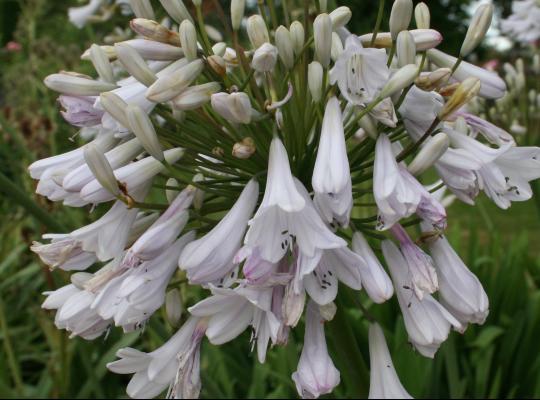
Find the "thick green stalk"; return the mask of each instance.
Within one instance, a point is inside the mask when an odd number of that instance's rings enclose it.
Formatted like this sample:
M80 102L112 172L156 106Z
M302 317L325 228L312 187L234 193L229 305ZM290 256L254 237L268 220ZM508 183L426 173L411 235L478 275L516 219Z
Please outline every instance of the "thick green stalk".
M380 29L384 13L385 1L386 0L380 0L379 4L379 8L375 27L372 35L372 39L369 47L373 47L375 43L376 39L377 36Z
M49 214L36 204L36 202L32 199L0 171L0 192L3 192L5 196L13 201L13 203L22 207L30 214L44 225L55 232L59 233L67 231L63 225L53 218Z
M364 360L355 337L355 334L348 319L346 312L346 308L342 299L340 297L344 294L340 294L336 300L337 310L336 314L333 320L327 324L327 331L335 350L337 368L341 371L343 381L347 389L347 396L353 398L366 398L369 390L369 370Z

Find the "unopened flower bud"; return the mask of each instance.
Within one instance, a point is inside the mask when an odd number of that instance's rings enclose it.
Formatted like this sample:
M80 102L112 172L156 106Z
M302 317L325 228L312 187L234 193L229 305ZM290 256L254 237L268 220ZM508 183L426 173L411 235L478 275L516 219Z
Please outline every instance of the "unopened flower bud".
M294 51L297 56L300 54L304 46L305 40L305 31L303 25L298 21L294 21L290 27L290 32Z
M188 20L184 20L180 25L179 29L179 33L181 45L185 55L189 62L197 59L197 33L195 27L192 22Z
M252 111L251 103L248 94L241 92L229 94L227 93L217 93L211 96L211 103L212 107L217 113L230 122L237 123L247 124L251 123Z
M316 61L314 61L308 65L308 84L311 95L314 102L319 102L322 97L322 90L323 76L324 72L322 67L320 63Z
M157 80L157 76L155 74L148 66L144 60L137 51L127 44L118 43L114 45L119 60L130 75L146 86L150 86Z
M532 66L533 64L533 70L535 73L536 74L540 74L540 54L535 54L533 57L533 61Z
M256 147L254 142L252 138L248 137L239 142L235 143L233 147L232 153L233 157L240 159L247 159L251 157L256 151Z
M202 4L202 0L192 0L193 4L197 7L200 7Z
M280 59L287 69L292 69L294 65L294 53L293 44L290 32L287 28L283 26L279 26L275 33L275 39L278 52Z
M452 96L460 85L460 82L454 82L456 83L449 84L442 87L438 90L439 94L444 97L448 97Z
M164 157L163 151L154 127L147 113L140 107L136 105L128 105L126 109L126 117L128 121L130 129L131 129L143 147L150 155L159 161L163 161Z
M108 57L102 48L96 44L93 44L90 49L90 57L95 69L102 80L109 83L114 83L115 81L112 67Z
M337 307L335 303L334 302L330 302L330 303L323 305L319 305L319 310L322 318L326 321L332 321L334 318L337 311Z
M269 43L269 34L264 19L259 15L254 15L247 19L247 30L248 36L253 48L257 49L265 43Z
M450 68L441 68L418 77L415 81L416 86L421 89L427 91L432 91L437 89L441 87L446 84L451 76L452 72Z
M124 127L129 129L129 124L127 119L126 114L127 103L123 99L113 92L105 92L100 95L100 104L103 108L108 113L118 122Z
M258 72L271 72L274 68L277 61L278 53L278 49L274 46L269 43L264 43L255 51L252 62L251 66Z
M212 95L220 90L220 84L216 82L207 83L190 87L178 96L172 100L172 104L175 109L186 111L199 108L210 101Z
M331 59L332 35L332 22L328 14L321 14L316 17L313 25L314 33L314 39L316 58L325 69L329 66Z
M430 27L431 17L429 8L423 1L416 6L415 11L415 17L416 25L418 29L429 29Z
M231 12L231 18L232 26L233 30L237 31L240 28L242 20L244 16L245 8L245 0L231 0L231 4L230 8Z
M148 39L159 42L169 44L176 46L180 46L181 44L180 38L178 33L169 29L155 21L147 19L141 18L136 18L131 21L130 24L132 30Z
M170 74L159 78L153 85L149 87L146 93L147 99L153 102L160 103L169 101L180 94L200 75L204 68L204 64L202 60L195 60L181 68Z
M417 29L409 31L412 35L418 52L434 48L442 42L443 38L441 34L437 31L432 29ZM377 35L374 43L374 47L379 48L391 48L393 44L392 36L390 32L382 32ZM363 45L370 46L373 34L366 34L359 37Z
M465 135L468 135L469 131L469 128L465 118L464 118L460 116L460 117L457 118L454 124L454 130L461 133Z
M395 0L391 11L390 20L390 28L392 40L395 41L399 33L404 30L408 29L410 22L412 18L413 8L413 0Z
M329 14L330 18L331 18L332 24L334 30L338 29L346 25L350 20L352 16L352 13L349 7L343 6L337 8Z
M179 327L182 314L182 302L179 290L177 289L173 289L166 293L165 303L165 307L167 319L171 326L175 328Z
M490 27L492 21L494 8L493 4L483 4L478 7L475 13L472 20L461 48L460 55L461 57L465 57L468 55L481 43Z
M449 139L447 135L441 132L429 139L428 140L408 167L409 172L413 175L417 176L420 175L431 167L434 163L438 161L442 155L446 152L449 146Z
M93 144L88 144L84 150L84 158L88 166L101 186L115 196L120 195L120 190L112 168L104 154Z
M103 92L110 91L116 89L116 85L110 83L97 81L83 77L71 75L67 73L58 73L47 76L44 81L45 85L50 89L65 95L78 96L96 96Z
M151 4L149 0L129 0L131 8L133 12L137 18L144 18L146 19L155 20L155 14Z
M222 42L217 42L219 43L214 44L212 48L212 50L213 54L217 56L222 57L224 56L227 49L227 47L226 43Z
M458 87L454 93L446 103L440 112L438 116L440 120L444 120L450 116L456 111L466 104L479 93L481 85L481 81L477 78L471 77L464 80Z
M165 192L167 200L167 201L170 205L178 195L180 191L179 184L179 182L174 178L169 178L166 182L166 188ZM171 188L179 188L175 190Z
M342 54L344 50L342 41L339 35L335 32L334 33L333 31L332 38L331 58L334 62L337 61L341 54Z
M378 136L378 133L377 124L372 117L368 114L365 114L358 122L359 126L373 139L376 140Z
M160 0L163 7L169 16L173 18L177 23L181 23L184 20L189 20L193 22L193 20L188 10L183 3L182 0Z
M209 66L217 75L221 76L225 76L227 70L226 67L226 63L224 59L220 56L216 55L213 55L207 58L207 62Z
M368 135L364 128L359 128L355 133L353 137L355 141L359 144L365 141L366 138L367 140Z
M195 192L193 200L193 206L195 210L199 210L202 208L204 200L205 194L206 193L202 190L198 186ZM194 176L193 181L195 183L205 182L204 181L205 179L203 174L199 173Z
M383 88L378 98L383 99L389 97L399 92L404 89L408 86L412 84L416 78L418 74L418 67L414 64L409 64L399 69L389 80Z
M397 52L398 66L403 67L409 64L415 64L416 52L416 46L412 35L409 31L405 30L399 33L397 39Z

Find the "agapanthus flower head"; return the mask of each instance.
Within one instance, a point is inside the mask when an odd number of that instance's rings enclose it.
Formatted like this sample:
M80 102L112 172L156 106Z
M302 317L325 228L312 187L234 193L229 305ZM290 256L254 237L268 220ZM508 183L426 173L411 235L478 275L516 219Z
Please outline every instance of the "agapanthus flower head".
M131 0L130 8L136 18L126 24L132 35L104 46L94 44L81 56L96 69L91 76L66 71L48 76L44 83L59 94L65 120L84 131L81 148L34 162L28 169L40 195L69 206L95 208L94 222L70 232L44 235L47 243L36 243L31 247L48 266L74 272L71 284L47 294L43 307L56 312L56 326L91 341L117 326L125 332L141 331L150 319L165 315L177 331L162 347L148 354L129 348L118 351L119 360L109 364L110 371L133 375L126 392L132 397L157 397L168 388L168 397L197 397L200 392L200 345L205 336L214 346L227 343L249 330L258 361L264 363L272 347L285 345L297 324L306 328L297 370L292 377L300 397L315 398L329 393L340 383L341 375L328 352L324 325L349 319L341 290L366 292L367 297L355 297L372 323L369 310L396 294L410 342L419 353L432 358L453 329L463 333L467 324L484 322L489 303L479 280L468 270L444 237L448 219L441 193L448 189L453 196L472 205L481 190L501 208L532 197L531 181L540 178L540 149L517 146L513 136L476 113L472 101L503 98L508 86L497 74L437 50L443 35L431 27L429 8L422 2L414 12L418 29L409 29L413 14L413 1L395 0L390 17L390 31L357 35L345 28L353 13L344 5L331 10L331 2L321 1L316 8L274 7L271 1L249 16L250 1L230 1L231 28L221 32L205 24L204 2ZM409 398L394 369L380 326L370 323L371 396ZM481 8L462 48L462 55L475 49L490 23L491 7ZM69 14L79 26L111 11L112 2L95 0ZM523 86L523 65L507 70L512 89ZM425 233L414 235L413 227L422 224ZM333 339L331 345L348 346Z

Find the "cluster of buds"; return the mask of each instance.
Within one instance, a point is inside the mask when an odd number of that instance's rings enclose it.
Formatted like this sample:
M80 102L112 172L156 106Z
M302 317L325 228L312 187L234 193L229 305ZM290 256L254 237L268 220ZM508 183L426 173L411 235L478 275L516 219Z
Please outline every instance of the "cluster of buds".
M491 22L492 6L480 6L468 31L458 59L436 49L444 37L430 26L429 8L422 2L414 8L412 0L395 0L390 17L390 31L355 35L345 28L352 15L346 6L330 11L326 1L305 9L302 21L292 21L298 10L279 8L246 17L246 1L231 0L230 21L224 21L224 30L233 34L226 43L204 23L201 0L188 7L180 0L161 0L163 9L177 25L166 26L151 19L156 13L149 1L130 1L137 18L130 22L136 38L105 46L93 45L82 57L95 65L96 78L65 71L45 78L45 85L59 93L65 119L82 130L89 142L76 150L35 162L29 169L40 194L71 207L112 207L93 223L69 233L45 235L48 243L35 243L32 248L50 267L74 271L71 284L47 294L43 307L56 310L56 326L91 341L115 325L127 332L141 329L157 310L165 304L172 326L182 326L164 346L148 354L129 348L121 349L109 370L134 375L127 390L130 397L151 398L168 389L169 397L198 397L201 387L199 375L200 344L205 337L213 344L224 344L250 329L259 362L265 362L268 347L286 345L291 330L305 317L305 336L297 370L292 376L300 396L312 399L331 392L340 382L340 374L327 350L325 327L341 309L336 306L339 282L357 291L364 289L372 304L382 304L396 294L411 344L421 355L432 358L453 329L462 333L470 323L482 324L488 315L489 301L477 277L467 268L445 238L446 218L444 191L471 205L481 190L502 208L531 197L530 181L540 177L540 148L516 146L513 136L465 109L474 98L499 99L506 94L506 84L498 75L462 60L479 45ZM409 397L394 369L381 327L375 323L370 326L371 394L378 397ZM208 290L208 296L183 311L179 299L193 285ZM382 248L386 269L371 247ZM416 225L424 233L418 238L418 231L404 228ZM436 182L423 182L437 173Z

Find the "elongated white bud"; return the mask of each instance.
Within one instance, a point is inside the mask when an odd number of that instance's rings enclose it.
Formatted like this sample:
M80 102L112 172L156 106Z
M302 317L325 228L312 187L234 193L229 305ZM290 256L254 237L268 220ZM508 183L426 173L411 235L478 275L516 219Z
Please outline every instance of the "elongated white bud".
M492 21L494 8L493 4L483 4L478 7L475 13L472 20L461 48L460 55L461 57L465 57L469 54L481 43L490 27Z
M169 178L166 183L167 188L165 192L168 203L171 204L178 195L180 191L180 186L178 181L174 178ZM179 188L176 190L174 190L170 188Z
M163 7L166 11L168 15L174 19L177 23L181 23L184 20L189 20L193 22L193 20L188 10L185 6L182 0L160 0Z
M211 82L205 84L194 86L187 89L177 97L173 99L172 104L175 109L185 111L199 108L210 101L212 95L220 90L220 84L216 82Z
M423 1L416 6L415 11L415 17L416 25L418 29L430 29L431 17L429 8Z
M247 19L247 31L249 39L253 48L257 49L265 43L269 43L269 34L264 19L259 15L254 15Z
M207 58L207 60L208 66L217 74L222 77L226 75L227 69L226 63L224 59L220 56L216 55L213 55Z
M416 46L412 34L408 31L404 30L399 33L397 39L397 50L398 66L403 67L409 64L415 64L416 52Z
M277 48L269 43L264 43L255 51L252 62L252 67L258 72L272 72L277 62L278 52Z
M346 25L350 20L352 16L352 13L349 7L341 6L332 11L329 15L332 21L332 25L334 30L338 29Z
M138 139L145 150L153 157L159 161L163 161L164 157L162 148L154 127L148 115L142 108L137 105L128 105L126 109L126 115L130 128Z
M100 95L100 103L103 108L117 121L124 127L129 129L129 124L126 117L126 113L127 103L121 98L113 92L105 92Z
M101 186L115 196L120 195L120 190L112 169L103 152L102 152L93 144L88 144L84 150L84 158L88 166Z
M194 209L199 210L202 208L204 200L205 194L205 192L200 188L196 188L193 200L193 205ZM199 183L204 182L205 178L203 174L199 173L194 176L193 181L195 183Z
M328 14L321 14L316 17L313 25L314 33L314 39L316 58L325 69L329 66L331 59L332 33L332 22Z
M418 67L414 64L409 64L399 69L390 79L383 88L379 96L382 99L389 97L402 90L413 83L416 78L418 74Z
M437 31L432 29L416 29L408 31L412 34L415 43L417 51L422 51L434 48L442 42L443 38L441 34ZM393 44L391 32L382 32L377 35L374 45L374 47L381 48L391 48ZM369 46L372 38L372 34L366 34L359 37L364 46Z
M359 121L359 125L372 139L376 140L378 136L378 131L376 122L370 115L366 114Z
M181 24L179 28L179 32L180 40L185 55L188 61L194 61L197 57L197 34L196 29L192 22L188 20L184 20Z
M308 84L311 95L314 102L319 102L322 97L322 89L323 75L324 73L322 65L318 61L314 61L308 65Z
M447 83L451 76L452 72L450 68L440 68L434 71L418 77L415 81L415 85L419 88L426 91L432 91L441 87Z
M275 35L275 39L278 52L280 59L287 69L292 69L294 65L294 52L292 38L290 32L285 26L281 26L276 29Z
M155 74L148 66L144 60L137 51L127 44L117 43L119 44L115 44L115 49L119 60L130 75L146 86L150 86L157 80L157 76Z
M230 8L231 12L231 17L232 27L235 31L239 30L245 11L245 0L231 0L231 4Z
M293 48L296 56L298 56L302 50L304 46L305 40L305 31L303 25L299 21L295 21L290 25L290 30Z
M399 33L404 30L408 29L410 22L412 18L413 8L413 0L395 0L391 11L390 20L390 28L392 40L396 40Z
M219 56L219 57L223 57L225 55L227 48L227 47L226 43L222 42L217 42L219 43L214 44L212 48L212 50L213 54Z
M165 299L165 307L167 319L170 324L175 328L179 327L182 314L182 302L179 290L175 288L168 292L167 293Z
M93 44L90 49L90 57L95 69L102 80L109 83L115 83L112 67L106 54L99 45Z
M440 112L438 116L440 120L444 120L458 110L467 103L479 93L481 85L479 78L471 77L466 79L459 85L454 93L446 103Z
M117 88L117 86L110 83L97 81L87 78L66 73L58 73L47 76L44 81L45 85L50 89L62 94L74 96L96 96L103 92L111 91Z
M132 9L136 17L140 18L144 18L148 19L155 20L155 14L151 4L149 0L129 0Z
M147 99L153 102L160 103L169 101L183 92L200 74L204 68L204 64L202 60L195 60L169 75L164 76L158 79L153 85L149 87L146 93Z
M335 32L333 32L332 37L331 60L332 59L335 63L339 58L344 50L342 41L339 35Z
M418 176L430 168L433 164L439 160L442 155L446 152L449 146L449 139L446 134L441 132L428 140L408 167L409 172L413 175Z
M251 157L256 151L256 147L254 142L252 138L248 137L239 142L235 143L233 147L232 153L233 157L240 159L247 159Z
M130 26L133 31L151 40L176 46L180 46L181 44L180 38L178 33L169 29L155 21L149 19L141 18L137 18L130 21Z

